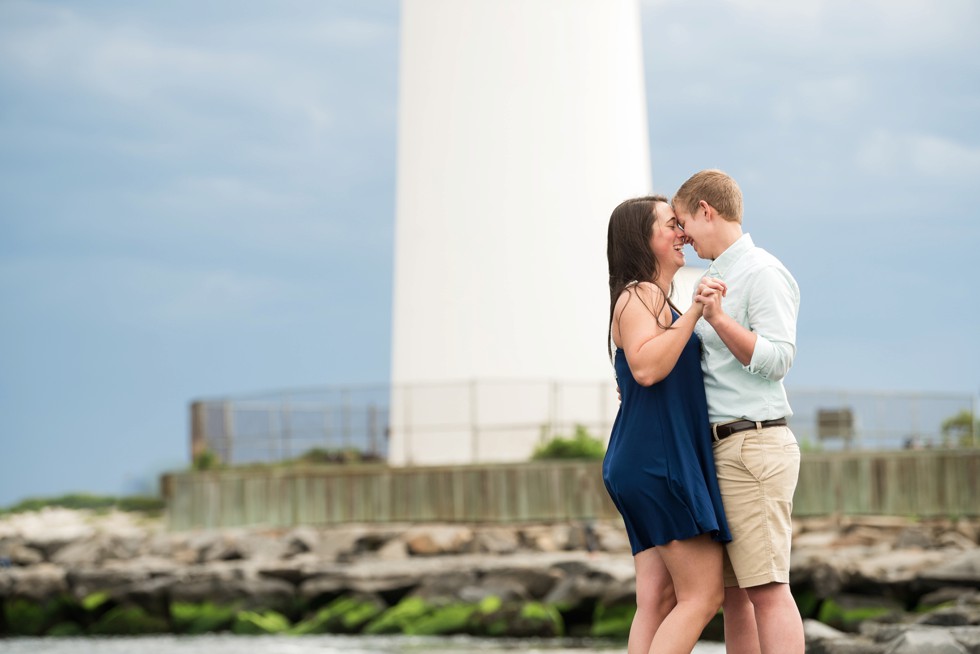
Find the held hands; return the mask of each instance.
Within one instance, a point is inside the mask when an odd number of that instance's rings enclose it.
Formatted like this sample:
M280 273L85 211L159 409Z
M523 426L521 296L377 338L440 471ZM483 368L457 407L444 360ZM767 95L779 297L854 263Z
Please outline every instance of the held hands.
M727 293L727 287L724 282L718 279L709 277L704 277L698 285L694 301L695 305L699 305L702 309L702 316L711 323L718 316L723 314L721 303L722 299Z

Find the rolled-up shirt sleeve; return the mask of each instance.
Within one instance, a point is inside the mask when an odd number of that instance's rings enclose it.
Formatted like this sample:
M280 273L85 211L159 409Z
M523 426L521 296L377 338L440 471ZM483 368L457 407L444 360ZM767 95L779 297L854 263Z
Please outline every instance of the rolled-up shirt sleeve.
M786 271L771 265L760 270L753 279L748 308L749 328L756 334L757 339L751 359L745 370L771 381L780 381L788 372L794 360L796 351L796 326L800 297L798 285Z

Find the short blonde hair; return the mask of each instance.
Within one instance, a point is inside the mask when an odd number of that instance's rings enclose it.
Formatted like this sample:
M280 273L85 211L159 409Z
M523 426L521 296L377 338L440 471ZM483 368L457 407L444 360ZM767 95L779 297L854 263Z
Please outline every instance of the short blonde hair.
M675 207L679 207L689 213L693 213L700 201L704 201L715 209L725 220L741 224L742 220L743 204L742 194L738 185L732 177L720 170L710 169L698 172L684 182L673 197L672 203Z

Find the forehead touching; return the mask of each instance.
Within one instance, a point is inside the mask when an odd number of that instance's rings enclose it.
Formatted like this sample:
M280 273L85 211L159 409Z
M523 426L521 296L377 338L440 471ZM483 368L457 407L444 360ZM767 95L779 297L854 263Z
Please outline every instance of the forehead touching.
M673 226L676 222L676 218L675 213L671 205L665 202L658 201L654 203L653 212L655 220L655 224L660 225Z

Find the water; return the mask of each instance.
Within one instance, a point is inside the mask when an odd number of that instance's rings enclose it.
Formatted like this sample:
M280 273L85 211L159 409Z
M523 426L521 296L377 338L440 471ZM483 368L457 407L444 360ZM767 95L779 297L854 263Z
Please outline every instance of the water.
M358 636L239 636L220 634L201 636L158 636L146 637L24 638L0 639L0 654L239 654L243 652L250 654L421 654L431 652L441 654L474 654L521 651L525 654L591 654L625 651L625 645L569 640L531 640L479 639L467 637L442 638L393 636L374 637ZM724 654L724 644L702 641L694 648L694 654Z

